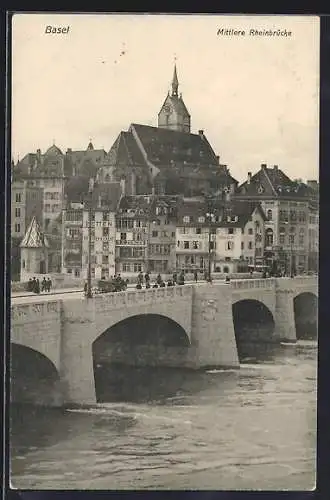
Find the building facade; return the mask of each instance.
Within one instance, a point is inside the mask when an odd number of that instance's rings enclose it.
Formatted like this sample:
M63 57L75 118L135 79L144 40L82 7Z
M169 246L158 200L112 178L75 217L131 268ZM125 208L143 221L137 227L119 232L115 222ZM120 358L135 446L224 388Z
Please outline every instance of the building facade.
M267 218L265 225L265 263L278 266L287 273L293 272L299 273L308 271L309 253L309 211L311 195L311 188L300 181L293 181L281 170L276 165L272 167L262 164L260 170L254 175L248 172L248 179L238 189L235 195L236 200L259 201Z

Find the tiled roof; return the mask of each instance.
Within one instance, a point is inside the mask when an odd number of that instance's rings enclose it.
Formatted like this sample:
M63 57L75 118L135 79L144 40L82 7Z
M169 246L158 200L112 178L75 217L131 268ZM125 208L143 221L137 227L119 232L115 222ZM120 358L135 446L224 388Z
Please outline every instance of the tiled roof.
M124 132L122 131L117 138L115 142L111 148L106 158L104 164L114 166L125 165L145 165L145 161L141 152L133 136L130 132Z
M47 239L41 230L40 226L35 217L33 217L28 227L24 237L20 245L21 247L26 248L44 248L44 247L48 248L49 246Z
M185 162L190 164L203 165L218 165L218 160L212 148L204 135L194 134L161 128L148 126L139 124L132 124L128 130L136 133L150 161L158 167L164 165L168 165L172 162Z
M103 208L110 211L114 212L117 210L118 206L121 196L121 187L120 183L116 182L110 183L95 183L94 186L92 196L94 207Z
M62 151L54 144L49 148L48 148L46 152L45 153L46 156L52 156L63 155Z
M263 220L266 220L266 217L262 209L260 204L255 202L241 201L233 201L224 208L221 222L219 223L219 227L239 227L243 228L249 220L251 216L256 209L258 210ZM235 221L235 215L238 218ZM231 220L227 219L231 216Z
M257 196L261 198L270 197L298 198L311 196L312 190L306 184L291 180L282 170L275 166L271 168L263 166L255 175L251 176L250 182L246 181L238 188L238 195L247 196Z

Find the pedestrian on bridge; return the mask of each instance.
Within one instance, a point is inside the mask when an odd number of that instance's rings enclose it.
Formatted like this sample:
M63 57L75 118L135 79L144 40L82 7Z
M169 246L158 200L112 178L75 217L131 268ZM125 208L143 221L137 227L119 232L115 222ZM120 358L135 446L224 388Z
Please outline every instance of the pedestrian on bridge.
M47 285L46 278L44 277L41 283L41 292L47 291Z
M46 288L48 292L50 292L52 287L52 282L50 278L48 277L46 286L47 284L47 287Z
M198 278L198 274L197 270L194 270L194 280L197 284Z

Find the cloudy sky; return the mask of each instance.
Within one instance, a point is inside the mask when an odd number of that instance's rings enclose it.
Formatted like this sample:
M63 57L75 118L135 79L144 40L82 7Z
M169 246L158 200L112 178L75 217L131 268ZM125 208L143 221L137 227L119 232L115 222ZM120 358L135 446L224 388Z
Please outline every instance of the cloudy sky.
M16 14L13 18L12 129L12 153L15 160L39 148L44 151L54 142L64 151L68 148L85 149L91 137L95 148L104 148L107 152L121 130L126 130L133 122L156 126L158 112L170 87L175 56L177 60L179 87L191 116L192 132L203 129L221 162L228 165L232 174L240 181L245 180L248 171L256 172L261 163L278 164L291 178L318 178L319 18L304 16L259 16L89 15L48 14ZM248 33L250 29L285 29L292 32L291 37L252 37ZM246 37L216 35L220 28L246 30ZM46 25L70 27L68 34L45 34Z

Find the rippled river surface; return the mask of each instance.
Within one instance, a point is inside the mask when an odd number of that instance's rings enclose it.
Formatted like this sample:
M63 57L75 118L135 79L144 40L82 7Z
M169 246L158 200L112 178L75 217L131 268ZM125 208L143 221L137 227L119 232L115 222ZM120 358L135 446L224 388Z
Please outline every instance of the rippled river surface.
M102 402L90 408L71 410L50 409L13 405L11 413L11 483L13 488L26 489L208 489L216 490L231 489L313 489L315 484L316 438L316 391L317 343L305 341L295 345L259 346L248 352L238 371L211 370L204 372L167 369L152 369L136 370L116 367L102 374Z

